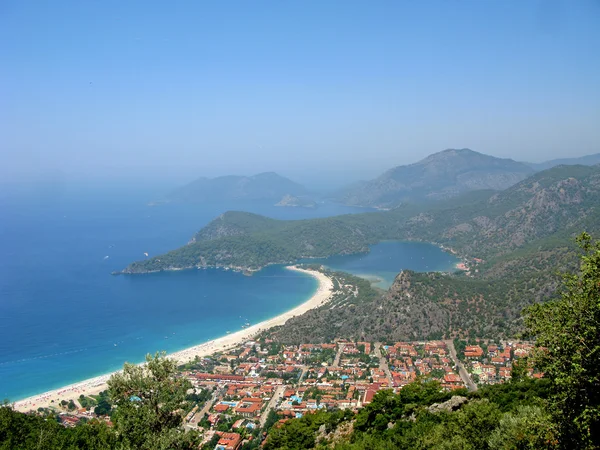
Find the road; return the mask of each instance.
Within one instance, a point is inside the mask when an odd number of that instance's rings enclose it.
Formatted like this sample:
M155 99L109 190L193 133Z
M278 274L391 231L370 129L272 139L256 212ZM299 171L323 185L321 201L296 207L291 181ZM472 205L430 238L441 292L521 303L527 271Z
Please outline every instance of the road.
M384 371L385 374L388 380L389 387L392 388L393 386L393 378L389 369L388 365L387 360L383 355L381 351L382 344L380 342L376 342L374 348L375 356L379 358L379 366L380 370Z
M270 400L262 414L259 421L261 429L265 424L267 419L270 411L276 406L278 401L282 398L284 392L287 387L286 384L282 386L278 386L274 392Z
M211 398L206 402L204 406L200 411L196 413L196 417L200 418L199 419L199 420L203 418L205 414L207 414L212 406L219 397L221 393L221 388L217 388L214 392Z
M300 366L300 367L302 371L299 377L297 384L300 385L307 372L309 368L308 366L302 365L304 366Z
M336 354L335 358L332 364L332 367L339 367L339 362L343 351L345 346L345 344L341 343L339 344L338 345L338 350Z
M457 366L459 374L464 383L467 387L469 391L476 391L477 387L469 375L464 366L459 360L457 356L457 353L452 340L447 340L443 342L445 342L449 350L451 358L453 359L455 366Z

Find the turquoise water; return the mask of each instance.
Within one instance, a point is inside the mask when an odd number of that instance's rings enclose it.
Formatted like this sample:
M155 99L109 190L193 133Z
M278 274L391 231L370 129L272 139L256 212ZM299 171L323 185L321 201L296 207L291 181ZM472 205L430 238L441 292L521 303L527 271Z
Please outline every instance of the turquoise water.
M61 187L60 189L38 190L27 196L0 198L0 398L18 399L118 369L125 361L140 362L146 353L162 350L172 352L239 330L247 320L252 324L277 315L303 302L313 294L317 286L315 278L279 267L270 267L250 277L228 271L194 270L133 276L111 276L112 271L121 269L147 252L151 255L161 253L186 243L195 232L218 214L230 209L242 209L284 219L304 218L361 211L328 203L315 210L276 207L264 202L148 207L147 202L156 196L148 192L134 192L130 190L94 191Z
M315 278L276 266L269 267L251 277L229 271L209 270L192 270L131 276L111 276L110 272L124 268L131 261L143 258L144 252L155 255L185 244L198 229L226 210L244 210L282 219L298 219L361 212L365 210L326 203L315 209L274 207L270 202L146 206L159 193L121 188L111 190L86 190L79 186L51 188L40 187L18 197L0 191L0 398L15 400L118 369L126 362L141 362L146 353L162 350L173 352L239 330L247 320L252 324L277 315L300 304L313 294L317 286ZM441 270L455 261L432 245L383 243L373 247L371 254L328 259L327 265L362 275L369 274L379 276L389 283L401 268Z
M455 271L455 266L460 260L453 255L442 250L438 247L429 243L387 241L371 246L370 253L340 256L306 261L320 263L334 270L343 271L372 280L377 287L388 288L393 282L397 274L405 268L419 272L440 271Z

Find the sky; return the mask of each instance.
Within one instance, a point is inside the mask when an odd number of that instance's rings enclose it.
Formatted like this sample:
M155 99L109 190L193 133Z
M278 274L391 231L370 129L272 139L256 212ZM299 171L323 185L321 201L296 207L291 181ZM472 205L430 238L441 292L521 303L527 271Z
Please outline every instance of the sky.
M376 1L333 0L321 1L44 1L30 2L2 0L0 8L0 179L24 181L57 178L88 180L134 179L185 182L196 177L276 171L300 181L368 179L391 167L412 162L447 148L468 148L496 156L536 162L600 152L600 2L595 0L555 1L518 0Z

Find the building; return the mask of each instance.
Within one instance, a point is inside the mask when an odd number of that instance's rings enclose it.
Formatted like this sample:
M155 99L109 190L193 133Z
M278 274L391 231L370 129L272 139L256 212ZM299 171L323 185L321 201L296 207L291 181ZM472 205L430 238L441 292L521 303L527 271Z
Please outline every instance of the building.
M240 447L241 443L241 435L237 433L216 432L220 437L215 450L236 450Z

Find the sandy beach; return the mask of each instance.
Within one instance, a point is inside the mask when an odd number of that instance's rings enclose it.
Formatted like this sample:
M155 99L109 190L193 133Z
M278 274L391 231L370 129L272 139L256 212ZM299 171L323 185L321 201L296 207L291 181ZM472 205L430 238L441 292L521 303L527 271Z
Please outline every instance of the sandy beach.
M319 283L319 287L313 296L305 302L295 308L280 315L239 331L168 355L180 363L188 362L197 357L202 357L219 352L224 352L249 340L258 334L270 328L284 324L290 318L301 315L310 310L320 306L328 301L333 291L333 283L331 279L320 272L307 270L290 265L287 269L306 273L316 278ZM104 375L73 384L15 402L14 406L16 410L24 412L57 404L62 400L76 399L81 395L94 395L108 388L106 383L112 373Z

